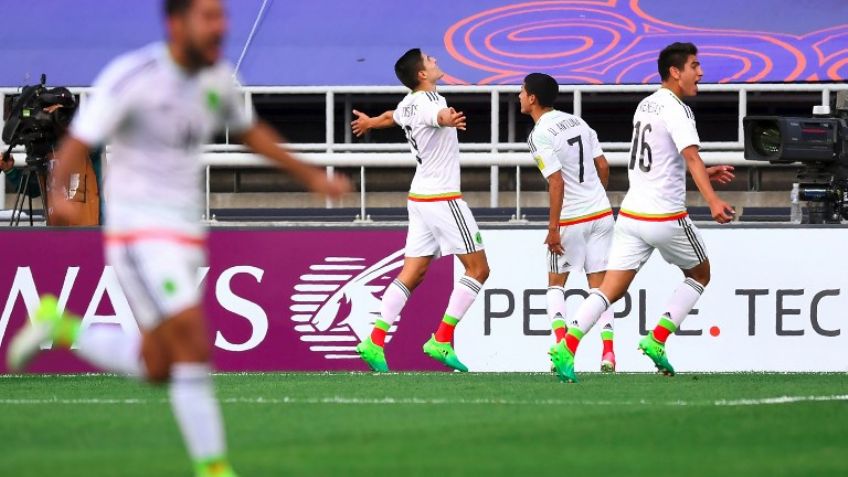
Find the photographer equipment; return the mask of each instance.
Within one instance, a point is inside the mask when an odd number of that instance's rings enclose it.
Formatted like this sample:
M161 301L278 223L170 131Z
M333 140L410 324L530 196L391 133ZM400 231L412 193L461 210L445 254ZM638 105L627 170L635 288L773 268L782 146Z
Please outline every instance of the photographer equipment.
M833 115L828 106L815 106L812 117L748 116L743 119L745 159L755 161L767 161L774 164L788 164L800 162L802 166L795 181L798 185L797 199L808 202L809 224L840 223L844 219L848 219L848 91L840 91L837 95Z
M31 186L39 188L46 219L48 204L46 187L48 176L48 161L60 137L64 135L76 109L76 100L67 88L59 87L50 89L46 89L46 75L42 74L40 84L25 86L11 109L10 115L3 129L2 140L9 145L7 156L16 145L23 145L26 152L25 169L17 191L10 225L19 225L27 193ZM29 195L29 207L30 225L33 225L32 208L32 197Z

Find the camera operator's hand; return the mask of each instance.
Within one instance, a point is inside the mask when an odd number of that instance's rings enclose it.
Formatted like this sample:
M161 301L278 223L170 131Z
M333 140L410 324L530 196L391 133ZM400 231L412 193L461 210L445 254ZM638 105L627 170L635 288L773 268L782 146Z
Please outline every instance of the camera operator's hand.
M734 167L727 165L719 165L717 166L707 167L706 171L709 177L710 181L719 183L720 184L726 184L731 182L735 177L734 172Z
M14 168L15 161L11 153L6 152L2 154L2 162L0 162L0 169L4 172L8 172Z

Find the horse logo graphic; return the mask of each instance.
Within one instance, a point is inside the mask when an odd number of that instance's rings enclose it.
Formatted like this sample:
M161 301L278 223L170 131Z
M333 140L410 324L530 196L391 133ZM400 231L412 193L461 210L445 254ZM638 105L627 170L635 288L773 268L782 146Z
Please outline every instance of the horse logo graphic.
M356 359L355 346L368 336L379 314L382 293L393 279L392 272L403 265L404 250L399 250L369 266L365 257L325 257L321 263L311 265L308 273L301 276L292 296L291 317L301 341L308 343L311 351L322 353L326 359ZM398 318L388 332L386 342L390 341L402 317Z

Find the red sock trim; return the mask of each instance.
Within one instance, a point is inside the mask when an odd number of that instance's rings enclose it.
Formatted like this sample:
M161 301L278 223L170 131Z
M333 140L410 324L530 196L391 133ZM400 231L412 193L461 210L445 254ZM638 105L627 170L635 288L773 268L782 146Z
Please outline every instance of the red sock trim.
M567 334L565 338L566 347L573 353L571 354L576 354L577 348L579 344L579 339L575 336L571 334Z
M384 347L385 343L385 339L388 331L378 328L380 327L374 327L370 336L372 342L380 347Z
M603 346L603 354L605 354L609 352L613 352L613 340L602 340Z
M554 330L555 337L556 343L558 343L563 340L566 339L567 328L566 327L562 327Z
M664 345L666 341L671 333L671 331L664 327L659 324L653 331L653 338L658 342Z
M444 343L449 343L453 341L455 326L445 322L446 321L442 321L439 326L435 334L436 341Z

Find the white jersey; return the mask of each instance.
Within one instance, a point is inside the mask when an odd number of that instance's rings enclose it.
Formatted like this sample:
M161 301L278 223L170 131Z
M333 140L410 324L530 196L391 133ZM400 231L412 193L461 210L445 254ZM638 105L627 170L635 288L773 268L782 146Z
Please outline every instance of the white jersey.
M630 217L652 220L664 220L685 215L686 169L685 162L680 152L691 145L701 147L693 112L672 92L664 87L640 102L633 118L634 131L629 164L629 189L621 205L622 212Z
M601 217L611 213L610 204L594 163L594 159L604 154L595 131L581 118L561 111L553 110L542 115L529 136L528 143L532 156L542 174L547 178L556 173L561 173L565 184L564 199L561 214L561 225L568 225Z
M435 92L418 91L409 94L398 104L393 117L395 122L403 128L417 163L416 171L410 187L409 200L427 201L456 199L461 196L460 186L459 148L456 128L438 126L438 112L448 107L445 98Z
M94 84L94 92L72 123L71 135L92 147L110 141L111 150L105 185L107 230L121 232L153 228L202 233L200 219L202 211L202 181L201 146L210 141L214 133L228 125L231 131L238 133L250 128L250 121L245 113L243 100L236 87L231 68L223 62L190 76L173 61L165 44L156 43L117 58L103 70Z

